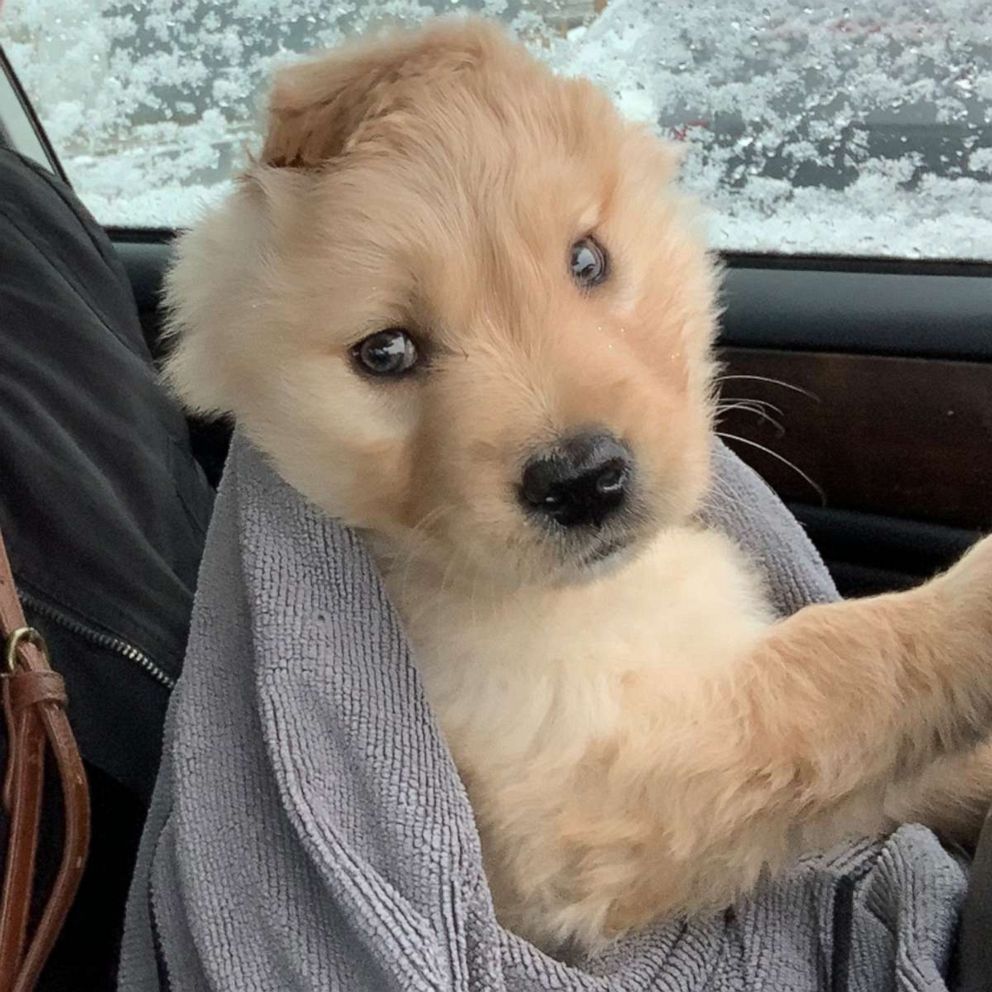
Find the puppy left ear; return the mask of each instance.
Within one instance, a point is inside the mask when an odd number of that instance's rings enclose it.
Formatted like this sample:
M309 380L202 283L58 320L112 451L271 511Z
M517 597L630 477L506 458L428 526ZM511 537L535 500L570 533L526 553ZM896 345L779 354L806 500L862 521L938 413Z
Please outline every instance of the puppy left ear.
M480 19L445 20L418 31L392 34L375 41L360 43L319 59L288 67L277 75L270 99L268 131L260 163L274 167L315 168L345 153L373 123L401 108L410 97L411 82L429 83L460 69L476 66L499 50L512 49L500 30Z

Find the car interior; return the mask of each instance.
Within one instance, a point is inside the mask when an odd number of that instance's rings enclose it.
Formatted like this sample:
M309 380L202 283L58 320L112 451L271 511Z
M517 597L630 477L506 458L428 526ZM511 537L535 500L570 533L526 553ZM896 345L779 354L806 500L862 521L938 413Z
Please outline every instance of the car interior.
M911 587L947 567L992 526L992 243L985 258L902 257L723 250L723 310L719 342L719 432L729 446L774 488L805 528L844 596L861 596ZM147 347L158 361L170 346L163 334L162 287L176 230L171 227L133 227L110 222L103 225L127 273ZM72 187L73 175L46 134L45 123L12 58L0 49L0 146L20 153ZM220 480L232 427L226 422L189 419L192 449L212 487ZM104 871L115 871L114 891L123 892L134 854L130 841L95 837ZM975 954L984 953L992 923L992 892L974 896L967 925L975 935ZM140 820L140 806L120 804L119 817L132 825ZM93 804L101 802L99 783L93 789ZM971 970L992 968L988 959ZM978 861L992 857L984 848Z

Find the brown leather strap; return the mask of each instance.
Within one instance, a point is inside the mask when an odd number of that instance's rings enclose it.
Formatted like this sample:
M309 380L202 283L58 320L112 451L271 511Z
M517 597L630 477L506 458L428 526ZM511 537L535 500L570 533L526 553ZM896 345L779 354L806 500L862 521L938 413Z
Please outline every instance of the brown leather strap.
M10 699L9 704L13 715L17 715L41 702L52 702L64 707L67 701L64 683L60 675L52 671L40 671L36 672L18 672L5 682Z
M7 862L0 914L0 990L12 989L23 957L34 876L43 780L45 738L42 726L35 712L28 710L15 714L10 703L11 681L32 675L19 673L4 678L3 698L8 734L8 768L4 791L4 802L9 815Z
M0 992L31 992L61 929L80 882L88 850L90 819L88 786L79 752L65 712L66 696L62 679L48 667L47 649L39 634L26 626L4 546L0 534L0 640L4 644L3 703L8 745L7 769L4 777L3 800L9 819L9 834L0 907ZM35 933L29 938L27 932L34 881L47 745L51 748L62 789L65 819L63 852L60 867Z

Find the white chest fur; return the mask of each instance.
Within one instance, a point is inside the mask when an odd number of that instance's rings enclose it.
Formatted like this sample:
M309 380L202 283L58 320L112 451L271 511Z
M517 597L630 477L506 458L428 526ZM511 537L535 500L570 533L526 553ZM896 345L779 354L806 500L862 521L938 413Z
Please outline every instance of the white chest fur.
M630 844L630 829L658 836L666 817L656 806L627 810L647 766L657 775L694 745L694 729L705 716L706 686L748 652L771 618L756 577L734 545L714 532L684 528L665 531L633 561L588 583L561 587L530 587L493 597L470 583L432 582L429 574L387 573L386 582L407 626L427 694L467 786L479 828L490 886L504 925L549 947L576 936L591 945L610 926L632 877L643 872L637 844ZM673 873L656 858L657 875L649 899L662 905L666 896L656 894ZM616 845L622 848L610 855L610 878L588 861Z
M634 680L646 679L660 704L675 705L712 668L732 664L770 620L757 578L736 547L716 532L681 527L664 532L633 561L586 584L553 588L529 586L496 598L471 583L432 582L424 574L387 574L387 584L407 626L428 697L460 765L484 777L488 768L532 760L537 752L554 753L563 765L577 759L590 743L610 736L626 716L623 696Z

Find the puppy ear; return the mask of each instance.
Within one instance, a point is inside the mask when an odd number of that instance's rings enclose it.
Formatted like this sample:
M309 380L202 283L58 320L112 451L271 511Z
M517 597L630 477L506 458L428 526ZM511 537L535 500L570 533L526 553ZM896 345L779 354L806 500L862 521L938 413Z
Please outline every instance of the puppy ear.
M268 131L261 158L262 164L275 167L314 168L345 153L368 124L384 118L410 100L410 83L429 83L432 76L439 79L457 69L477 65L500 44L507 46L499 29L473 18L454 21L443 21L420 31L388 35L376 41L361 43L316 60L291 66L278 74L270 97Z
M313 168L343 153L351 137L374 106L383 80L388 77L387 63L370 51L333 56L287 68L278 74L270 97L268 131L261 157L262 164L276 167Z

